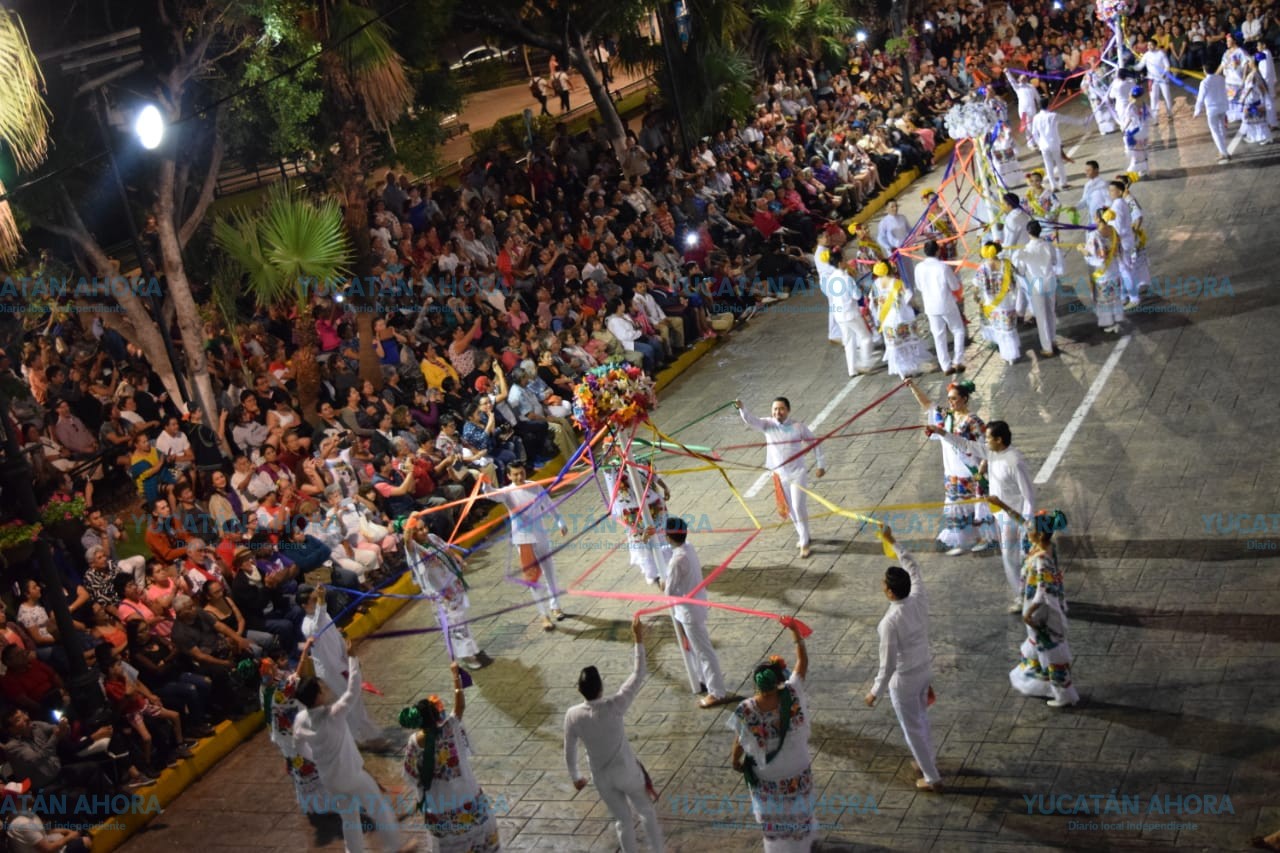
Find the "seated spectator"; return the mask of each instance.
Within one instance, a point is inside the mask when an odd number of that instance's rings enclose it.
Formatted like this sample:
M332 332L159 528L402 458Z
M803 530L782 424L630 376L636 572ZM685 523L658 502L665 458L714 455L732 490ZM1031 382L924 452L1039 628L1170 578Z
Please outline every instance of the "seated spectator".
M140 433L135 436L133 443L133 451L129 463L129 472L135 483L138 493L146 503L153 504L163 498L173 499L173 486L177 481L175 473L167 458L162 456L152 445L148 436L144 433Z
M18 609L17 620L28 632L36 647L37 658L61 673L69 672L69 664L66 654L57 637L57 626L50 617L42 601L44 589L36 580L30 579L23 583L24 598Z
M0 692L8 703L42 719L47 717L52 710L70 708L71 696L66 692L61 678L51 667L39 660L33 652L19 645L7 645L0 656L5 672L0 678Z
M186 533L181 524L179 519L172 515L170 500L160 498L150 505L150 520L144 538L154 558L166 562L176 562L186 558Z
M185 730L195 737L206 737L212 734L208 712L212 681L206 676L184 670L181 655L169 640L154 634L147 622L140 620L126 621L126 629L129 639L128 660L138 671L138 677L146 687L160 697L165 707L179 712L184 720Z
M145 579L146 558L142 554L120 559L117 552L117 543L122 542L126 535L120 530L118 517L109 521L101 510L92 509L85 515L86 529L81 538L81 544L86 553L95 546L100 546L106 550L109 561L117 565L120 571L131 573L141 582Z
M76 738L69 720L63 716L56 724L36 719L24 708L14 707L4 714L3 721L8 737L3 743L3 750L14 777L30 780L33 790L43 791L59 783L97 787L101 779L101 766L98 762L76 761L77 754L96 742L111 739L114 733L112 726L102 726L83 738ZM154 783L154 779L143 775L131 764L127 770L125 789L134 789Z

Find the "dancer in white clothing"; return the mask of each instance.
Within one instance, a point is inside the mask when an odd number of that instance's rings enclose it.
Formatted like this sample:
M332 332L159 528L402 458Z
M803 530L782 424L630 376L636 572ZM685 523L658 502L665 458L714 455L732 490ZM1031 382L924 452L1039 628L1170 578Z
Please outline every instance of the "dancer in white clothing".
M1243 101L1241 93L1248 61L1248 56L1235 40L1234 35L1226 34L1226 49L1217 71L1224 76L1228 99L1227 120L1232 123L1241 121L1243 117Z
M934 340L937 358L942 371L948 375L964 371L965 328L959 305L963 297L962 286L953 269L938 259L939 245L935 240L929 240L924 247L926 259L917 265L915 276L915 290L920 294ZM952 349L948 351L946 335L949 329L952 336Z
M1128 171L1135 172L1144 177L1150 174L1148 150L1150 113L1144 100L1144 92L1141 86L1135 86L1130 91L1129 101L1119 115L1123 134L1125 150L1129 157Z
M310 650L316 675L335 696L341 693L347 680L349 655L347 641L327 612L323 586L311 590L299 590L298 601L305 614L302 624L302 633ZM350 729L355 742L368 749L382 749L389 745L382 731L370 717L365 707L362 691L358 690L348 702L348 708L343 717Z
M1229 162L1231 158L1228 146L1227 131L1229 100L1225 81L1222 75L1205 67L1204 72L1205 76L1199 86L1193 115L1198 117L1203 109L1205 113L1213 141L1219 153L1219 163Z
M1057 274L1058 262L1056 249L1041 238L1042 228L1040 221L1031 221L1027 226L1028 239L1026 245L1014 255L1020 275L1020 283L1025 292L1027 302L1036 323L1040 344L1040 356L1051 359L1055 353L1054 340L1056 336L1056 301L1059 279Z
M613 817L623 853L635 853L637 846L634 823L637 815L642 819L649 849L655 853L663 852L662 832L648 792L651 788L646 772L635 756L627 739L624 723L625 714L637 696L645 674L646 658L640 619L636 616L631 624L635 644L633 672L614 695L603 697L603 683L597 668L589 665L580 672L578 690L586 701L569 709L564 717L564 746L566 766L576 789L581 791L588 783L578 769L578 741L585 746L593 781L599 794Z
M823 232L818 238L818 244L814 257L820 287L829 302L829 317L836 323L846 355L848 377L873 372L873 360L872 351L874 344L871 332L862 316L858 303L860 296L855 278L839 267L831 263L832 259L828 232Z
M721 667L707 629L707 608L699 605L675 604L673 613L687 637L698 675L706 689L706 695L698 704L703 708L714 707L725 702L726 692ZM672 546L668 566L665 593L673 597L689 597L704 580L700 561L692 545L687 543L688 527L679 516L667 519L666 535ZM705 588L691 596L699 600L708 600Z
M1108 94L1108 87L1098 70L1098 63L1097 61L1087 70L1083 78L1081 86L1088 96L1094 120L1101 136L1117 131L1118 124L1113 104Z
M1172 121L1174 109L1170 85L1168 76L1171 68L1169 57L1158 45L1152 44L1149 50L1140 58L1140 64L1146 71L1150 94L1150 110L1152 123L1159 123L1159 104L1163 98L1169 120Z
M1256 61L1261 61L1263 54L1257 54L1255 58L1248 61L1240 96L1243 108L1243 128L1245 140L1251 143L1266 145L1274 141L1267 115L1267 100L1271 95L1271 91Z
M903 379L919 375L927 358L926 350L915 330L916 314L910 303L912 292L902 280L891 274L890 266L884 262L877 262L873 269L874 279L871 296L874 316L885 343L884 361L887 365L888 372Z
M910 234L911 228L907 218L900 214L897 200L890 200L886 206L887 213L881 220L877 229L876 241L882 249L893 257L896 263L891 264L903 273L905 280L912 280L914 261L905 255L899 253L895 258L894 253L903 248Z
M436 606L439 625L446 638L446 644L453 658L470 670L477 670L491 663L492 659L479 649L467 623L469 604L466 582L463 577L464 563L460 555L451 551L449 544L430 531L421 517L414 517L405 525L404 536L406 561L415 582L419 588Z
M928 719L931 689L932 661L928 630L929 615L927 594L919 566L912 555L897 545L890 528L885 526L881 534L885 543L892 547L902 566L891 566L885 571L882 588L891 605L878 625L880 669L865 699L867 706L874 706L887 687L894 710L914 760L913 764L921 777L916 783L917 789L937 793L943 791Z
M741 400L735 400L734 404L746 425L764 434L766 443L766 465L773 473L776 488L786 501L786 506L799 538L798 545L802 559L811 556L807 508L807 496L803 490L807 483L806 455L812 450L816 460L815 478L822 478L825 473L825 457L822 446L805 423L789 419L791 408L788 398L776 397L771 408L773 417L761 419L752 415L744 408Z
M1020 451L1011 447L1012 433L1005 421L993 421L986 425L985 441L968 440L931 425L925 428L929 433L940 437L943 441L980 459L979 474L988 477L991 497L1018 505L1023 516L1029 516L1034 512L1035 492L1026 460ZM1023 556L1022 525L1002 510L996 514L1003 568L1014 598L1010 612L1022 612L1022 586L1020 575Z
M1139 304L1139 291L1134 269L1136 246L1136 238L1132 226L1132 210L1123 197L1126 189L1125 182L1113 180L1108 186L1111 199L1108 209L1115 217L1109 221L1119 238L1120 248L1118 260L1120 276L1126 307Z
M343 691L337 696L320 678L306 678L299 683L295 695L304 708L294 720L294 736L314 757L321 781L332 797L335 810L342 815L342 830L346 853L361 853L364 849L360 812L365 811L373 821L384 851L408 851L416 849L416 840L402 844L399 824L386 796L382 794L376 782L365 769L346 718L357 708L362 688L359 660L351 656L346 663L347 675Z
M1016 78L1007 70L1005 75L1016 97L1018 112L1020 119L1020 128L1026 136L1028 147L1035 148L1030 131L1031 121L1039 110L1041 100L1041 96L1034 86L1029 83L1026 75L1020 75Z
M543 629L549 631L554 630L556 624L551 620L562 621L567 617L560 607L558 599L559 588L557 582L552 551L546 527L548 517L553 519L562 536L567 535L568 529L545 490L539 484L526 482L527 473L522 463L513 463L508 466L509 487L499 490L494 489L487 481L483 481L482 492L487 498L503 504L508 510L511 528L511 543L516 549L522 576L530 585L530 591L542 619Z
M1065 160L1060 132L1060 118L1057 113L1049 109L1049 101L1046 97L1041 103L1042 109L1036 113L1030 125L1029 134L1041 154L1045 168L1046 179L1051 190L1069 188L1067 181Z

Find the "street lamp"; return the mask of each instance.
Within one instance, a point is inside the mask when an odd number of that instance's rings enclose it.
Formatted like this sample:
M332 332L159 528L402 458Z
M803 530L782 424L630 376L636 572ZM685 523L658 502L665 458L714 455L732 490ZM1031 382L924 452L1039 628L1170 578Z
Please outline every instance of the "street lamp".
M163 140L165 128L164 121L158 108L154 105L148 104L140 110L134 125L134 129L142 146L149 151L157 148Z

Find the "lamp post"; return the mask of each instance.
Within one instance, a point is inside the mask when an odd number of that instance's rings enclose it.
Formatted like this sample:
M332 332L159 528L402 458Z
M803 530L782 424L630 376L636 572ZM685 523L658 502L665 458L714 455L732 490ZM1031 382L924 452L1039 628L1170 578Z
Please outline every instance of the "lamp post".
M95 111L106 151L110 169L123 211L124 217L141 271L146 274L145 252L131 210L128 197L116 158L114 145L107 119L109 108L105 88L98 89L98 107ZM187 391L182 371L178 369L178 364L168 326L164 318L162 302L156 288L148 287L149 301L165 347L169 365L185 407L191 398ZM164 122L159 110L153 105L148 105L141 110L135 124L135 130L143 147L151 151L158 147L164 136Z

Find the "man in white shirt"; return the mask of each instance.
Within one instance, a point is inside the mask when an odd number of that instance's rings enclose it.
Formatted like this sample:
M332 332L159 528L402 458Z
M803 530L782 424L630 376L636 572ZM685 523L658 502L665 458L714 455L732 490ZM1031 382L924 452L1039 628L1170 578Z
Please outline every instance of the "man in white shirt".
M707 629L707 608L699 605L676 604L673 609L674 617L680 624L688 641L697 676L706 688L707 694L699 703L700 707L711 708L724 702L726 693L722 671ZM668 518L665 533L672 547L668 564L665 594L672 597L691 597L703 601L707 600L706 589L698 589L697 594L692 594L703 582L702 566L693 545L687 543L688 528L683 519L673 516Z
M1096 211L1108 207L1110 199L1107 189L1107 181L1100 174L1100 167L1096 160L1090 160L1085 163L1085 181L1080 202L1076 206L1082 213L1082 219L1087 222L1094 222Z
M932 672L928 630L928 601L920 569L913 556L897 546L890 528L886 525L881 534L885 543L892 547L902 566L890 566L885 573L883 583L884 593L891 603L877 630L879 637L879 671L864 701L871 708L887 687L894 710L914 760L913 764L922 777L915 782L917 789L937 793L943 792L927 715Z
M562 622L566 617L558 601L558 587L546 520L553 519L562 536L568 535L568 528L546 491L537 482L526 482L527 472L522 464L513 463L506 469L512 485L500 490L493 489L487 479L483 481L482 494L488 499L504 505L509 513L511 529L511 545L516 548L519 566L525 580L531 584L530 592L542 618L544 631L554 630L553 618Z
M1020 75L1016 78L1007 70L1005 74L1016 97L1021 128L1026 136L1029 147L1034 147L1030 132L1031 123L1039 109L1041 98L1035 87L1030 84L1025 76Z
M1028 309L1035 319L1039 335L1041 356L1048 358L1054 356L1054 340L1056 333L1056 295L1058 284L1058 277L1055 270L1056 261L1054 248L1048 241L1041 239L1041 223L1033 220L1027 226L1028 239L1024 247L1014 253L1014 263L1019 275L1019 292L1015 309L1023 316Z
M986 425L986 441L964 439L935 426L925 427L928 432L936 435L957 449L981 459L978 473L987 475L991 495L1018 509L1024 519L1034 516L1035 492L1027 461L1020 451L1011 447L1012 437L1011 430L1006 422L996 420ZM1004 511L996 512L1003 568L1013 594L1013 603L1008 611L1021 614L1023 607L1021 568L1023 560L1022 541L1022 526Z
M304 707L294 720L294 738L309 747L321 781L334 800L336 809L342 816L342 830L347 853L359 853L365 849L360 814L362 810L373 820L383 851L406 851L416 849L416 840L402 844L399 824L387 799L367 771L345 718L363 689L359 661L354 657L349 657L346 689L341 696L335 698L329 688L316 678L304 678L297 686L295 697ZM311 647L308 640L304 653Z
M1065 163L1063 157L1063 148L1060 134L1058 114L1048 109L1049 102L1046 98L1041 101L1042 108L1032 119L1028 133L1040 151L1045 167L1046 179L1051 190L1070 188L1066 180Z
M1157 44L1151 44L1148 51L1141 56L1140 64L1146 71L1150 92L1150 107L1153 124L1159 122L1159 105L1162 98L1169 120L1172 121L1174 109L1168 75L1171 65L1168 55Z
M748 426L764 434L766 442L766 467L771 470L787 499L789 513L798 535L800 556L805 559L811 556L807 508L807 496L803 490L807 483L806 455L812 450L816 461L815 478L822 478L825 473L825 457L822 447L806 424L789 419L791 408L788 398L778 397L773 401L771 410L773 417L764 419L753 416L744 408L740 399L733 401L744 423Z
M1227 115L1229 104L1225 79L1215 70L1211 70L1207 66L1203 69L1205 75L1199 86L1193 116L1198 117L1203 109L1206 114L1208 125L1214 144L1220 155L1218 162L1223 163L1231 161L1227 139Z
M839 332L846 356L848 377L873 372L872 351L874 340L860 312L858 304L858 286L853 276L831 263L832 253L828 246L829 238L825 230L819 237L814 259L819 279L819 286L829 303L829 316Z
M637 695L645 673L646 659L641 623L636 616L631 624L635 643L633 672L614 695L603 698L603 683L597 668L589 665L580 672L578 689L586 701L569 709L564 717L564 746L566 766L576 789L581 791L588 781L580 775L577 759L578 740L585 746L593 781L601 797L614 819L619 842L623 853L636 853L635 815L644 822L646 839L652 853L663 853L662 831L647 792L647 775L632 750L626 736L624 717Z
M900 214L897 200L890 200L887 204L887 213L881 220L877 229L876 240L885 252L891 254L902 247L905 243L910 233L911 227L906 217ZM901 255L904 268L903 272L905 281L911 281L913 277L913 260Z
M182 431L178 417L168 417L161 433L157 436L155 445L157 450L160 454L171 458L176 471L184 472L191 469L195 454L187 437Z
M914 283L916 292L920 294L934 340L937 358L943 373L949 375L964 371L965 327L959 308L959 301L963 295L962 286L953 269L938 258L939 248L937 241L929 240L924 247L926 258L916 266ZM952 335L952 349L948 351L946 337L949 328Z

